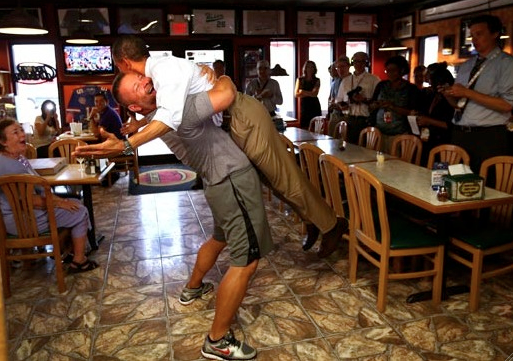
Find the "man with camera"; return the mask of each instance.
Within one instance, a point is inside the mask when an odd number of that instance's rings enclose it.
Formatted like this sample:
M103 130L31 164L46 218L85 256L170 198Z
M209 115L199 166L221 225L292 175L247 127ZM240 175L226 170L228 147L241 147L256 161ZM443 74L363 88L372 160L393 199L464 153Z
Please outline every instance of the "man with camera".
M368 55L363 52L356 52L351 59L351 64L354 68L353 74L344 78L341 83L336 101L343 104L347 102L348 110L348 116L346 120L348 126L347 141L351 143L358 143L359 133L367 126L370 113L368 105L376 86L380 80L378 77L367 72L366 69L369 65Z

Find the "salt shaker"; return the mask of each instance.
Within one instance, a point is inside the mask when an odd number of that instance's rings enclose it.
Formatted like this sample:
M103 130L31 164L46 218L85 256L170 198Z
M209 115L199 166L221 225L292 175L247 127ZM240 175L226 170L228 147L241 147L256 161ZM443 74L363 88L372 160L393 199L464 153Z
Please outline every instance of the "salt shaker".
M447 201L449 198L449 194L447 188L444 186L439 186L438 192L437 193L437 197L438 201L443 202Z
M378 151L376 154L376 158L378 163L381 164L383 164L385 161L385 156L383 152Z

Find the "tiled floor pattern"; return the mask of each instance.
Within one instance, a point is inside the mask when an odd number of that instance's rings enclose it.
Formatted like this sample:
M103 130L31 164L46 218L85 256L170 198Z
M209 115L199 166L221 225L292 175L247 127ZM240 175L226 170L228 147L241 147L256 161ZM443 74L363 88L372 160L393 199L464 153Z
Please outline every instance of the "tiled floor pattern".
M117 360L166 360L185 361L201 359L200 348L214 314L215 292L185 307L178 303L176 298L192 270L197 249L212 229L212 219L202 191L180 192L133 196L127 194L127 177L122 177L112 188L94 188L94 203L97 228L106 236L99 249L91 255L102 266L93 272L66 276L68 292L60 295L56 290L52 260L12 271L12 297L6 300L10 360L106 361ZM299 225L278 209L276 202L266 204L276 250L261 261L233 327L237 336L258 348L258 360L302 361L343 360L375 361L394 360L403 361L424 360L505 361L513 352L513 276L509 275L484 282L480 312L468 313L467 294L454 297L435 308L428 302L408 304L404 301L409 293L430 288L430 281L412 282L391 282L388 291L388 306L386 312L380 314L375 308L377 271L361 260L357 284L350 285L347 275L347 244L342 244L340 250L326 260L318 259L314 251L301 251ZM228 265L226 254L223 254L207 278L217 285ZM467 270L451 267L449 282L468 282Z

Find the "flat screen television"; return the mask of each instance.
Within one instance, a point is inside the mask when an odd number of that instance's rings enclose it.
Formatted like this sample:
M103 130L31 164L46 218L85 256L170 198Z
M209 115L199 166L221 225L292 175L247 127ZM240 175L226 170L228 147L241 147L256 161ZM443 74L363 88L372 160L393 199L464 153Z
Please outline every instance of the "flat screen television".
M111 47L107 45L65 45L63 49L65 69L65 73L71 75L89 75L112 74L114 73L114 69L111 52Z

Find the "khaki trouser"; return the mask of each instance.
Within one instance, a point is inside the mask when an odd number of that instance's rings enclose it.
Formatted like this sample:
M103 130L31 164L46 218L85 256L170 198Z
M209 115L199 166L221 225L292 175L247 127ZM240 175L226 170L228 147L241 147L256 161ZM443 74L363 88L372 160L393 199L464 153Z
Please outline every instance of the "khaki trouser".
M336 215L298 166L289 155L265 107L252 97L239 93L235 101L229 109L232 117L231 122L231 135L236 144L241 148L254 165L265 177L273 189L306 221L313 223L322 233L326 233L336 225Z

